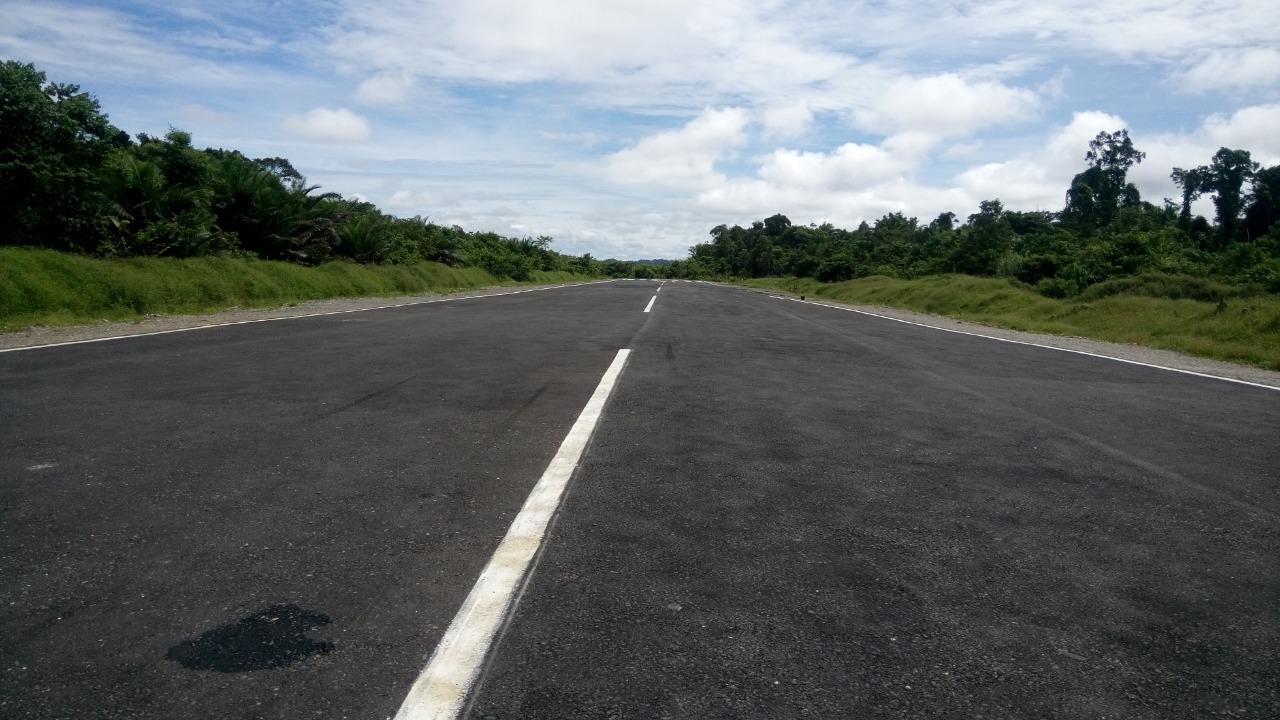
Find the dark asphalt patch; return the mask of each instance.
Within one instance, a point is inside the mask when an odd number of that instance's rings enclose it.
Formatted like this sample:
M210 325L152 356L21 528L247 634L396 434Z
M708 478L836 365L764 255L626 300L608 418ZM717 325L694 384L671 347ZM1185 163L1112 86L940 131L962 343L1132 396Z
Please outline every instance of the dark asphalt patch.
M185 640L168 650L166 657L192 670L212 670L225 673L248 672L283 667L316 654L327 654L335 648L332 642L311 640L306 633L332 623L328 615L302 609L293 604L274 605L234 623L205 632L196 640Z

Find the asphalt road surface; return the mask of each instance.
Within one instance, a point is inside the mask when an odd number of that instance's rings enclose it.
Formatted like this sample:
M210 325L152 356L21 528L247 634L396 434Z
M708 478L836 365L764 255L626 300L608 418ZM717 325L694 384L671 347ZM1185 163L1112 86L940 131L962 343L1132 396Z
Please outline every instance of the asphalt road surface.
M1280 391L921 328L740 290L690 283L665 283L648 313L658 282L626 281L0 354L0 718L387 718L395 710L619 348L633 350L521 599L490 657L468 713L473 718L686 718L907 717L1280 718Z

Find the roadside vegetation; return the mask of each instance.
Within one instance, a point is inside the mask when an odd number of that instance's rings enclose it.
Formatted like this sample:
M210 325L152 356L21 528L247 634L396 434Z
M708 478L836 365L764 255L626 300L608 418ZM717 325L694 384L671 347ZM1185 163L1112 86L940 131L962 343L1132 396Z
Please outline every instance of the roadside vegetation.
M190 314L215 311L231 307L273 307L305 301L343 297L400 295L433 292L449 292L516 283L479 267L452 267L441 263L421 262L410 265L364 264L336 261L310 266L274 261L229 257L103 259L42 249L0 247L0 332L36 325L80 324L102 320L129 320L152 314ZM566 271L533 270L525 281L549 284L587 280L587 275Z
M5 329L35 322L69 322L152 313L205 310L350 295L437 290L509 282L534 282L622 274L630 265L562 254L551 249L552 237L513 238L385 214L371 203L318 191L284 158L250 158L234 150L195 147L189 133L173 128L163 137L133 136L111 125L94 97L75 86L51 82L31 64L0 62L0 311L0 323Z
M1084 152L1084 169L1071 181L1061 212L1007 212L998 199L984 201L963 223L950 211L927 223L895 212L851 230L825 225L795 226L782 214L743 226L712 228L711 241L693 246L688 259L662 268L668 276L720 278L840 300L886 304L1016 328L1148 345L1280 369L1280 166L1262 168L1245 150L1222 148L1204 166L1171 169L1170 180L1179 197L1156 204L1143 200L1126 173L1145 158L1124 130L1100 133ZM1191 212L1194 201L1210 196L1215 216L1212 221Z
M910 279L875 276L826 284L811 278L771 278L747 280L745 286L781 290L813 298L852 303L891 306L1019 330L1083 337L1155 347L1280 370L1280 296L1199 279L1146 275L1103 282L1073 299L1050 298L1017 281L952 274Z
M837 299L884 303L1021 328L1135 342L1275 367L1280 363L1280 166L1262 168L1246 150L1222 148L1202 166L1170 169L1171 197L1156 204L1143 199L1126 174L1145 158L1124 129L1099 133L1084 153L1082 168L1066 190L1062 211L1007 211L999 199L986 200L964 221L949 211L927 222L897 212L847 230L829 224L798 226L779 213L744 227L719 225L682 260L626 262L565 255L551 249L552 237L514 238L386 214L368 202L318 191L284 158L250 158L234 150L196 147L188 133L172 128L163 138L128 134L111 125L93 95L50 81L31 64L0 62L0 328L291 302L328 297L465 288L504 282L542 282L599 277L676 278L746 281ZM1212 221L1191 211L1201 197L1212 199Z
M1142 200L1135 186L1127 181L1127 171L1145 158L1123 130L1099 133L1085 153L1086 168L1073 179L1061 211L1006 211L999 199L986 200L963 223L950 211L926 223L896 212L850 230L824 225L794 226L785 215L775 215L746 227L721 225L711 230L711 241L696 245L678 269L714 276L741 278L792 276L834 282L876 275L906 279L951 273L1013 279L1048 298L1079 297L1091 287L1115 279L1150 274L1207 279L1229 286L1256 286L1261 292L1280 293L1280 166L1261 168L1248 151L1222 148L1202 167L1171 170L1171 181L1181 197L1156 204ZM1192 202L1209 195L1216 211L1214 221L1192 214Z

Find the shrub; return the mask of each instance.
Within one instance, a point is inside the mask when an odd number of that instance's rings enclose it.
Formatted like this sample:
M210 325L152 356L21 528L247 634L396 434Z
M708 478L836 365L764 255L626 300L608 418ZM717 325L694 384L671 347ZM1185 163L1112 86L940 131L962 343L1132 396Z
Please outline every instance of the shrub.
M1145 273L1137 276L1112 279L1089 287L1080 294L1080 300L1094 300L1116 295L1130 295L1177 300L1195 300L1205 302L1217 302L1226 298L1248 297L1266 293L1265 289L1254 285L1237 286L1227 285L1205 278L1181 275L1168 275L1153 273Z

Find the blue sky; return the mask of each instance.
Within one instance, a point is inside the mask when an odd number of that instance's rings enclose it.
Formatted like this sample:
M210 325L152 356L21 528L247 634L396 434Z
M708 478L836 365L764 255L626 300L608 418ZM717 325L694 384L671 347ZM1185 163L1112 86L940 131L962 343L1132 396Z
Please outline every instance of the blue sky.
M897 210L927 220L946 210L967 217L983 199L1000 198L1011 210L1058 209L1093 135L1126 127L1147 158L1130 176L1153 203L1176 192L1168 178L1171 167L1204 165L1220 146L1245 149L1265 165L1280 164L1280 5L1273 0L986 2L789 2L781 0L384 0L52 2L0 2L0 57L34 63L55 81L76 83L97 96L115 124L130 133L162 134L171 126L190 131L196 145L239 149L251 157L284 156L324 190L367 199L389 212L517 236L551 235L560 251L622 258L681 257L715 225L751 222L781 211L799 224L830 222L847 228Z

